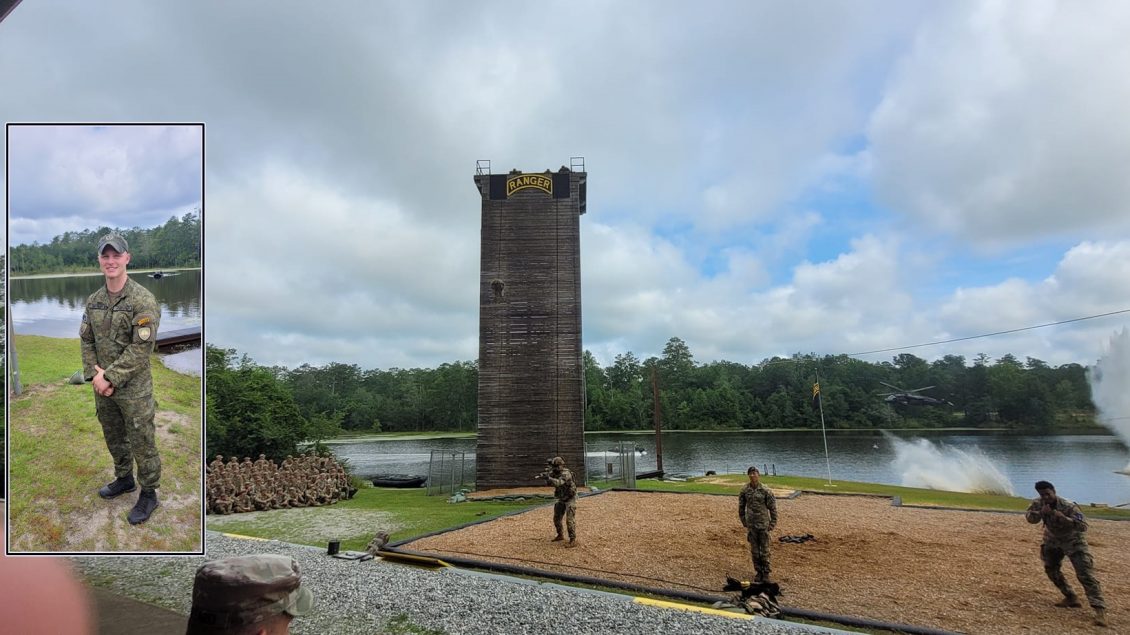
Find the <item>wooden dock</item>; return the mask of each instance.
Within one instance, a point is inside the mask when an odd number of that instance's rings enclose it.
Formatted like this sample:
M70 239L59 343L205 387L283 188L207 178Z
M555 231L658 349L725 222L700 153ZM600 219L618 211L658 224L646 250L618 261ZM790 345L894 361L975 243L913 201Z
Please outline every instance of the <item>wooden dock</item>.
M187 328L170 331L158 334L156 345L157 350L160 351L179 345L196 343L198 345L201 340L201 326L196 326Z

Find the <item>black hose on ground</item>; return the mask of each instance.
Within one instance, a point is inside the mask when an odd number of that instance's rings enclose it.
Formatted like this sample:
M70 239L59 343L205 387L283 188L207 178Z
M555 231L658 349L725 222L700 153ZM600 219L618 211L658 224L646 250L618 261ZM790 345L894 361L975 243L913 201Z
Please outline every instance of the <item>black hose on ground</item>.
M503 574L527 576L588 585L621 589L632 592L673 598L697 603L710 604L730 601L727 597L657 588L587 576L548 572L537 569L454 556L442 556L396 547L386 547L383 551L410 556L438 560L454 565L497 572ZM780 611L783 616L808 620L828 622L861 628L920 635L956 635L952 631L821 612L781 606Z

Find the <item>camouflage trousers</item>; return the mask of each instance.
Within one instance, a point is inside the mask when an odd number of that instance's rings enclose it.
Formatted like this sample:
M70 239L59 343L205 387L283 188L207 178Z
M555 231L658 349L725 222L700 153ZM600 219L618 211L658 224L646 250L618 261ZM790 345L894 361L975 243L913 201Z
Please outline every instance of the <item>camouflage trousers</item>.
M760 582L769 580L771 570L770 561L770 550L769 533L767 529L748 528L747 533L747 540L750 544L751 556L756 576L756 581Z
M576 504L575 499L567 502L559 501L555 503L554 510L554 523L558 536L564 536L562 521L564 520L568 533L568 537L570 541L574 541L576 536L575 525L575 514Z
M1061 565L1065 556L1069 559L1075 570L1076 576L1083 588L1090 605L1095 608L1106 608L1100 585L1093 573L1094 564L1086 542L1081 535L1072 540L1068 541L1045 541L1041 546L1041 555L1047 576L1066 598L1078 597L1068 583L1061 569Z
M134 462L137 466L137 481L143 489L157 488L160 479L161 465L155 442L155 402L151 394L140 397L104 397L95 393L96 413L102 428L106 444L114 462L115 476L120 478L133 474Z

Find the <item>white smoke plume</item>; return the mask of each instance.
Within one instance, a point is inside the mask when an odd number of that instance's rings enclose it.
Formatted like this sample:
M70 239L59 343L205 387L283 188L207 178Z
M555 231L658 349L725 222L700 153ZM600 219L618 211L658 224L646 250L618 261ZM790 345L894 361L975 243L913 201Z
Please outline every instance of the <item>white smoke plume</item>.
M968 451L949 446L933 444L929 439L919 438L911 442L886 433L895 450L894 466L901 474L903 486L972 493L1015 495L1012 484L988 456L984 455L978 447Z
M1099 423L1110 429L1130 447L1130 331L1124 328L1111 337L1108 349L1095 365L1088 367L1087 374L1091 389L1092 399L1098 410ZM1130 463L1121 472L1130 475Z

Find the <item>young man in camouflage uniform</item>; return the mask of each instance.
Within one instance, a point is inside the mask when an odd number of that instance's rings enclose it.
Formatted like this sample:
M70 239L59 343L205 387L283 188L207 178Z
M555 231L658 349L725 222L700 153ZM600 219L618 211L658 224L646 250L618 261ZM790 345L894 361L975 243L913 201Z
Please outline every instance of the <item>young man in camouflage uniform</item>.
M564 541L564 528L568 530L568 542L566 546L571 547L575 546L576 533L575 528L575 516L577 488L570 470L566 469L564 460L560 457L554 457L547 462L550 467L550 471L546 478L547 483L555 487L554 494L556 501L554 508L554 523L556 530L556 536L552 541ZM561 525L563 520L565 521L565 528Z
M742 490L739 497L739 518L747 531L747 539L750 544L751 554L756 576L755 582L768 582L771 570L769 534L777 525L777 512L774 494L760 482L758 469L752 466L747 469L749 482Z
M1080 607L1079 598L1066 580L1061 570L1061 565L1065 556L1070 560L1092 608L1095 612L1095 624L1102 626L1106 625L1104 600L1099 582L1093 575L1093 560L1084 536L1088 526L1078 506L1073 502L1058 496L1053 485L1046 481L1038 481L1034 486L1040 496L1032 501L1026 513L1026 519L1030 524L1043 523L1044 528L1041 554L1046 575L1065 597L1055 606L1064 607Z
M109 499L135 490L138 482L142 489L137 502L127 516L129 522L136 525L146 521L159 504L156 495L162 465L156 448L154 422L155 408L149 355L153 350L160 319L160 308L153 295L128 277L126 270L130 257L125 239L116 233L109 233L100 239L97 251L100 267L105 277L105 284L88 297L80 329L84 379L93 383L97 416L102 426L106 444L114 462L115 480L99 490L99 496ZM135 462L137 466L137 482L132 474Z

